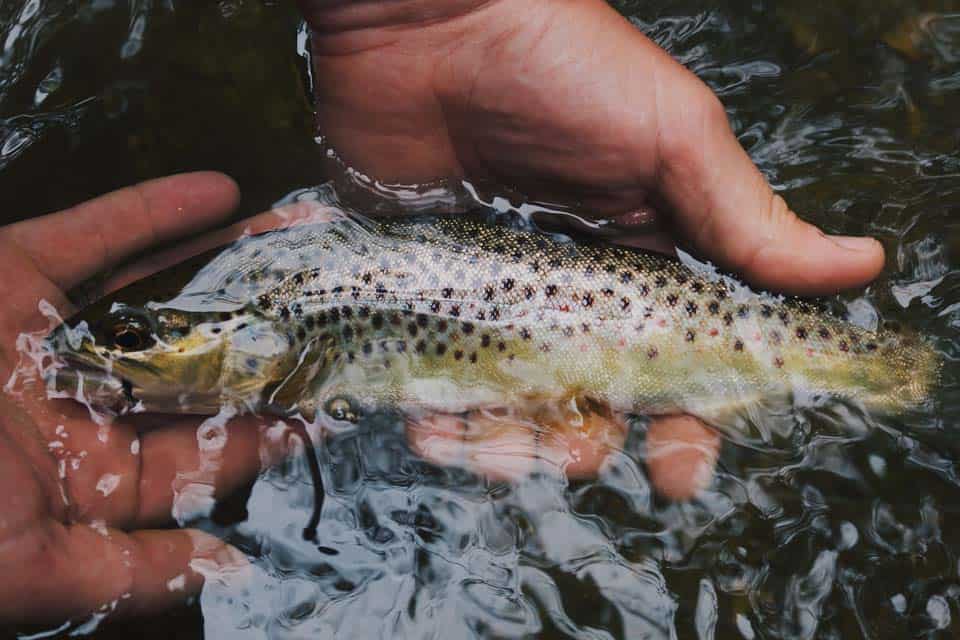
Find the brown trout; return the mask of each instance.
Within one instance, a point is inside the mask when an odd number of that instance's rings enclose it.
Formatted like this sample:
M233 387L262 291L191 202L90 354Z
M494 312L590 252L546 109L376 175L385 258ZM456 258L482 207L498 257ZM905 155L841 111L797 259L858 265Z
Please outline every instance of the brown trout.
M82 391L93 403L119 410L214 414L227 404L244 410L354 420L362 413L386 406L409 412L460 412L473 409L588 399L615 411L645 414L689 413L714 422L728 411L772 398L842 398L882 412L895 412L925 401L938 379L939 361L935 351L917 336L868 331L796 303L752 292L728 279L692 270L673 257L597 242L576 242L471 216L364 220L343 216L248 237L115 292L54 331L47 341L63 363L54 376L59 387Z

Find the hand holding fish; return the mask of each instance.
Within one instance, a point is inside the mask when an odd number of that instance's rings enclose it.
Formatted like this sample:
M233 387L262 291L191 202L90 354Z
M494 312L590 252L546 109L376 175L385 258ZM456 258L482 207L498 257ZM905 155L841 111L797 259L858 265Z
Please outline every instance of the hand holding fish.
M603 216L650 208L667 211L677 241L758 287L801 295L818 295L864 284L878 274L883 264L883 248L872 239L828 236L797 217L773 191L733 135L723 107L711 90L602 0L406 0L399 2L340 0L298 0L313 31L311 39L318 129L347 164L384 182L414 183L455 175L512 185L534 198L567 203Z

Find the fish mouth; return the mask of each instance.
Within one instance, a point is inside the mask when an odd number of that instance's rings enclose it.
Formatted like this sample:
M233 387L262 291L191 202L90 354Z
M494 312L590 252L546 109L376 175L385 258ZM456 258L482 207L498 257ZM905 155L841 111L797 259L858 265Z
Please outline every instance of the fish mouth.
M77 358L64 357L65 365L57 368L47 376L47 387L60 395L66 395L78 401L97 407L123 413L137 405L136 388L130 380L110 373L103 369Z
M137 390L131 380L110 372L103 367L90 362L79 354L64 353L60 354L62 365L55 368L48 374L46 380L48 387L59 395L66 395L76 400L102 409L106 409L119 413L124 413L138 405Z

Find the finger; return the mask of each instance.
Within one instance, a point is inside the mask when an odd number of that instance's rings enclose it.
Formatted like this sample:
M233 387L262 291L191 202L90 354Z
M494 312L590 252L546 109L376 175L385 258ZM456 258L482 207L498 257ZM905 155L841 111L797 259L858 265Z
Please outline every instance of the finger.
M439 465L465 468L493 480L515 480L537 471L553 469L564 473L572 479L595 475L611 450L622 448L626 432L626 424L621 416L588 412L581 412L565 419L559 413L539 411L533 416L504 411L472 411L466 415L433 414L408 423L407 435L413 450L426 459Z
M692 416L681 415L656 418L651 424L646 437L647 455L646 463L652 482L659 493L672 500L688 500L710 484L719 451L720 438L717 433Z
M224 498L253 479L261 469L260 436L263 420L253 416L241 416L231 420L163 417L164 426L140 432L131 425L120 422L96 424L83 414L83 407L64 407L65 418L47 424L58 425L56 432L47 434L48 440L58 443L50 452L60 466L71 520L81 522L101 521L110 526L128 530L171 524L176 506L180 514L195 514L209 509L217 499Z
M792 212L781 196L777 196L734 136L721 103L707 87L661 51L661 62L655 75L659 126L657 180L659 190L675 211L677 227L698 253L716 262L721 267L742 274L749 282L760 287L801 295L825 294L864 284L875 277L884 265L884 249L875 239L827 235Z
M63 289L70 288L100 270L113 265L150 246L209 226L225 218L238 202L238 189L231 179L219 173L198 172L152 180L114 192L64 211L17 223L1 229L0 233L15 243L30 256L35 266L48 278Z
M7 579L0 581L0 619L19 623L48 622L52 619L76 618L95 612L135 615L155 613L180 603L199 592L204 580L203 574L241 572L248 565L242 554L213 536L194 530L124 532L99 525L78 524L67 526L51 520L24 531L17 539L7 542L10 552L0 555L0 564Z
M116 273L111 275L102 286L102 294L107 293L206 251L226 245L245 235L252 235L307 222L317 222L330 220L337 210L311 202L299 202L268 211L230 226L181 243L174 247L151 255L126 266Z

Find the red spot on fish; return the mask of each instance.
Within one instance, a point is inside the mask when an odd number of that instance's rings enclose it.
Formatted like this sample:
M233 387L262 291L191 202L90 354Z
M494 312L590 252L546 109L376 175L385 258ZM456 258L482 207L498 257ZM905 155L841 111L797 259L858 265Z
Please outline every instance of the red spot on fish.
M714 328L709 330L709 336L716 337L719 333L718 329Z
M570 311L570 307L566 304L562 304L564 305L560 305L559 310L562 312L568 312Z
M667 326L667 322L666 319L660 319L658 322L658 326L662 327L666 327Z

